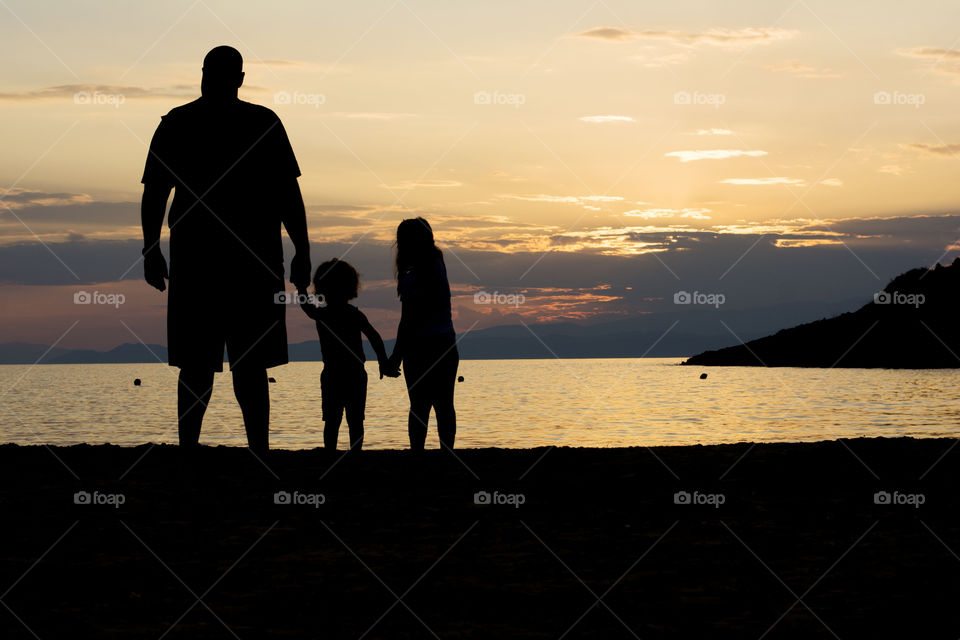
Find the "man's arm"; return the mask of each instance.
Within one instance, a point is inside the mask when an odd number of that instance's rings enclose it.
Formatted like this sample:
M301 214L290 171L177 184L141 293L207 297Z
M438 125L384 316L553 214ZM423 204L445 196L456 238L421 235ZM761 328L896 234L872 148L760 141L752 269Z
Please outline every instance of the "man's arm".
M281 206L282 216L282 222L295 248L295 254L291 263L290 281L298 289L304 289L309 285L311 267L309 251L309 240L304 205L297 178L292 178L289 182L281 186L286 196Z
M144 258L144 275L146 282L160 291L164 291L166 287L165 279L169 277L166 262L160 250L159 244L167 203L172 187L164 185L150 184L145 184L141 205L141 220L144 243L142 254Z

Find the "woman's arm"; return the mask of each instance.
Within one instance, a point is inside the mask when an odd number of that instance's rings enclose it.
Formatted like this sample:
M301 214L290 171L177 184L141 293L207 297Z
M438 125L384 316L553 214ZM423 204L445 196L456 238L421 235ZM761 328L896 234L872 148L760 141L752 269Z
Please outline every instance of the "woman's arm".
M403 348L406 343L407 334L409 331L409 321L405 303L402 303L401 317L397 331L397 336L395 340L393 351L389 359L390 363L393 368L398 368L402 363L404 355Z

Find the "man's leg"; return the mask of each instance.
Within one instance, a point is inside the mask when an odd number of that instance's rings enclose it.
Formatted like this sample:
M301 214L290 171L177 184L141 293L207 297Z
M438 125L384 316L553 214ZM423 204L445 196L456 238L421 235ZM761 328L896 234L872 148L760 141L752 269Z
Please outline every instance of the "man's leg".
M214 376L214 371L181 368L178 383L178 425L180 446L186 448L193 448L198 446L203 417L207 408L211 396Z
M269 447L269 413L270 409L269 388L266 369L262 367L250 366L239 366L232 369L234 391L242 412L249 446L252 451L259 454L268 452Z

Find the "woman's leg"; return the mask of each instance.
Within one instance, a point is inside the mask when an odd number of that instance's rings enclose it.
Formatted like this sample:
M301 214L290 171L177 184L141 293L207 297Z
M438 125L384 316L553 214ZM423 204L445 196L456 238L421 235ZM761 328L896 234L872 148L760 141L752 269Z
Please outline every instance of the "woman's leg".
M422 353L416 356L405 358L403 365L404 379L407 387L410 406L408 417L408 432L411 450L420 451L424 449L431 405L428 387L424 379L425 367L421 366Z
M427 434L430 409L430 402L429 397L417 384L417 388L407 391L410 399L410 408L408 418L408 431L410 442L411 450L420 451L424 449Z
M442 446L453 449L456 435L456 412L454 406L454 396L459 357L456 346L452 346L441 358L441 362L437 366L437 376L432 380L433 403L437 422L438 436Z

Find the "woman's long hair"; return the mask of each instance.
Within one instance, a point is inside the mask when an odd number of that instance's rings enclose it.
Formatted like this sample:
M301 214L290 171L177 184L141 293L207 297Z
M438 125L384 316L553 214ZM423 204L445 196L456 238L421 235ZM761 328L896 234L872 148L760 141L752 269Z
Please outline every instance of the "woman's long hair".
M423 265L428 265L442 255L441 250L436 246L432 229L429 223L421 217L402 220L397 229L396 246L395 276L398 280L403 274L414 270Z

